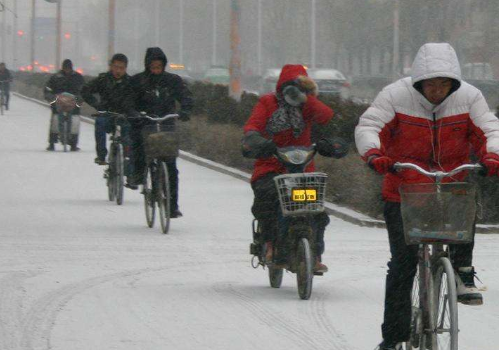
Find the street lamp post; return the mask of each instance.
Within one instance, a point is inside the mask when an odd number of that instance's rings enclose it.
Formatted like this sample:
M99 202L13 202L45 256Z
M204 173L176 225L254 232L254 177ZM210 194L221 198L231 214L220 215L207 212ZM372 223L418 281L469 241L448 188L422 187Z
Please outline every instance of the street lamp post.
M62 0L58 0L57 3L56 16L57 20L56 39L56 57L55 64L57 70L61 65L61 47L62 25L62 13L61 15Z
M6 10L5 1L4 4L0 5L2 6L2 33L1 38L2 50L2 54L1 59L2 57L2 62L5 62L6 54L6 48L5 44L6 40L6 27L7 29L6 22Z
M212 31L212 66L215 66L217 62L217 0L213 0L213 13L212 18L213 16Z
M35 29L36 9L36 4L35 0L32 0L31 16L30 45L30 64L32 68L33 72L35 68L34 61L35 63Z
M311 66L314 70L316 67L316 0L312 0L311 21Z
M258 35L257 62L258 66L257 68L258 76L262 76L262 0L258 0Z
M179 15L179 19L180 23L179 24L179 59L181 64L184 64L183 51L184 30L183 29L184 9L183 0L179 0L180 11Z
M109 4L108 31L108 60L109 62L114 54L115 30L115 20L116 0L109 0Z
M399 72L400 51L399 32L399 0L395 0L394 9L393 19L394 23L393 42L393 59L392 76L393 80L397 80Z
M13 59L12 57L13 62L13 66L16 70L18 65L17 60L17 46L18 32L17 11L17 0L13 0L14 19L13 26L13 38L12 36L13 42Z

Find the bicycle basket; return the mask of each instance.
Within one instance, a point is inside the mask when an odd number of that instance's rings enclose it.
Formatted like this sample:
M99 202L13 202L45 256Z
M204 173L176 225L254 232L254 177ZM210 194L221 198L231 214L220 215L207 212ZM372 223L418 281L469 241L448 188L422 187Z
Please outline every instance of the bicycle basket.
M436 243L451 244L468 243L472 241L476 210L476 189L473 183L449 183L447 184L405 184L400 187L401 201L401 207L405 239L407 244Z
M144 142L144 150L147 157L152 158L174 158L179 156L179 148L180 138L173 125L161 125L159 132L157 125L147 125L142 129L142 134Z
M323 173L300 173L296 174L288 174L276 176L274 179L277 189L282 212L284 216L298 215L319 213L324 211L324 205L327 179L327 175Z

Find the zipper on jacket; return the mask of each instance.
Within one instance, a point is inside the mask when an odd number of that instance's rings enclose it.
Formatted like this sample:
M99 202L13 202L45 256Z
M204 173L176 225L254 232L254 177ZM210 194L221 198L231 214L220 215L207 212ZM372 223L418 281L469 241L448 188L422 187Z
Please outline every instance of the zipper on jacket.
M432 127L433 131L432 133L433 139L433 143L432 154L433 152L432 161L432 166L437 165L438 162L437 161L435 152L436 152L438 148L438 143L437 145L438 139L437 135L438 133L437 128L436 113L433 113L433 123L434 123Z

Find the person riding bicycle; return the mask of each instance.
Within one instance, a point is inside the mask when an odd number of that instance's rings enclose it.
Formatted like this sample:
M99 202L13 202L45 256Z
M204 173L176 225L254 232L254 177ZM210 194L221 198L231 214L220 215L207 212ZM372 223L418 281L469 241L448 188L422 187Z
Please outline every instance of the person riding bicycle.
M5 98L5 102L4 100L6 110L9 110L10 92L10 84L13 80L10 70L6 69L6 64L2 62L1 64L0 62L0 80L1 88L3 91Z
M98 111L105 111L133 116L137 115L134 105L135 98L133 90L130 83L130 77L127 73L128 59L124 54L118 53L112 57L109 66L109 71L101 74L97 77L84 85L81 92L83 100ZM104 114L96 117L95 124L95 135L97 156L94 162L99 165L107 165L106 158L108 152L106 145L106 134L114 132L114 125L113 118L108 115ZM122 127L122 138L127 141L129 125L126 122ZM99 95L99 99L95 96Z
M411 293L418 260L417 253L419 247L406 245L404 238L399 190L400 184L429 183L433 181L411 169L395 173L392 169L395 162L413 163L427 170L449 171L463 164L469 163L471 150L485 167L489 176L499 175L499 120L491 113L481 91L461 79L461 70L455 50L448 43L429 43L422 46L415 57L412 68L412 77L403 78L384 88L361 117L355 132L356 145L360 154L370 167L384 176L382 192L385 203L384 215L388 233L391 255L386 283L384 322L382 326L383 341L378 348L382 350L402 349L402 342L409 341L411 317ZM482 297L474 282L475 272L472 262L473 243L450 247L450 257L456 270L458 301L467 304L482 305ZM451 179L447 178L444 182L462 181L467 174L458 174Z
M69 59L65 59L62 64L62 69L57 73L51 76L44 89L44 96L46 101L53 102L59 94L65 93L69 93L79 98L84 81L83 76L77 72L73 70L73 62ZM52 114L49 135L49 145L47 148L48 151L55 151L54 145L58 140L58 133L53 131L54 130L53 125L57 125L57 117L58 113L56 108L56 104L51 104ZM78 128L76 132L71 135L69 142L72 151L78 151ZM80 108L76 107L72 112L73 115L80 115Z
M252 213L259 223L267 245L265 260L270 261L274 260L277 265L285 265L287 256L283 243L285 233L279 231L281 216L278 195L273 179L276 176L285 172L285 167L273 156L277 147L300 146L312 146L311 131L313 124L325 125L333 118L333 111L317 99L317 86L313 80L309 78L306 69L301 65L285 65L282 69L276 88L276 92L262 96L253 110L251 116L244 126L243 153L246 157L257 158L251 180L251 185L254 192L254 202L252 208ZM317 260L314 268L315 272L326 272L328 267L321 262L321 256L324 251L324 231L329 222L328 214L322 213L317 215L316 245L315 249ZM332 150L328 140L324 139L318 142L318 152L324 155ZM305 171L314 172L314 164L312 162ZM275 248L272 242L276 242Z
M180 103L179 120L188 121L193 105L192 94L180 76L166 72L167 58L163 51L158 46L146 49L145 60L145 71L133 76L131 81L136 97L136 110L161 117L176 112L176 103ZM134 174L128 180L127 187L134 189L142 183L146 164L142 134L143 127L154 122L145 119L131 120L131 135ZM178 184L179 180L176 159L166 162L168 168L171 198L171 218L181 217L182 213L178 210ZM174 120L164 123L168 125L174 125Z

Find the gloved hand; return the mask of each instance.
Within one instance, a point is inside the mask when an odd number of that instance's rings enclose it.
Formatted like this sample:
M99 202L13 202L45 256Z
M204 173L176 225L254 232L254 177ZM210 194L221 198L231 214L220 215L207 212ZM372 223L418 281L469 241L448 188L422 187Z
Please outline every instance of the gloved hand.
M275 153L276 149L276 145L273 141L262 136L259 132L255 131L250 131L245 134L242 141L242 152L244 157L251 158L266 158L271 156Z
M371 167L377 172L382 175L384 175L391 171L393 166L395 162L389 157L385 156L373 156L368 162L369 166Z
M307 95L303 92L297 87L293 85L290 85L285 87L282 91L283 96L286 102L290 105L294 107L298 107L299 106L307 101Z
M321 155L325 157L332 157L338 159L342 158L348 154L348 143L343 139L339 137L334 137L330 138L324 138L318 141L316 145L317 152Z
M482 165L486 168L486 175L489 176L499 176L499 160L494 159L485 157L486 158L481 161Z
M190 117L188 112L184 111L181 110L178 114L179 114L179 118L177 118L181 121L185 122L190 120Z

